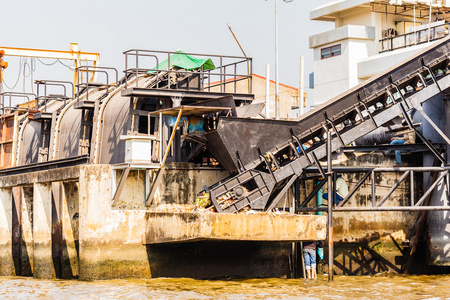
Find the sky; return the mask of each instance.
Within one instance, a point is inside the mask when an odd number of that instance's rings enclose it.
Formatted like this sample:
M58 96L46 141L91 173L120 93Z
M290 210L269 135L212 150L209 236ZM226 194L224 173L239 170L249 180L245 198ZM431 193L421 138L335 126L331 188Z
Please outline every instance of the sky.
M70 1L60 0L22 1L3 0L0 12L0 46L60 50L69 50L70 43L78 43L80 51L99 52L101 56L100 65L124 69L124 58L123 51L130 49L146 49L168 51L174 51L178 49L188 52L243 56L227 26L230 25L248 57L253 57L253 72L265 76L265 64L270 64L270 78L275 80L275 0L159 0L136 1L132 0L86 0ZM298 88L299 84L299 56L305 56L305 87L308 86L308 74L313 72L313 52L308 46L308 37L315 34L334 28L334 23L309 20L309 12L330 0L294 0L289 3L278 0L279 40L279 82ZM34 60L33 64L29 58L23 66L24 61L13 57L7 57L3 60L10 62L4 73L4 80L9 88L15 86L15 91L31 91L33 79L73 80L73 73L69 68L54 60L48 59ZM71 61L62 61L67 65L72 65ZM55 64L47 66L42 63Z

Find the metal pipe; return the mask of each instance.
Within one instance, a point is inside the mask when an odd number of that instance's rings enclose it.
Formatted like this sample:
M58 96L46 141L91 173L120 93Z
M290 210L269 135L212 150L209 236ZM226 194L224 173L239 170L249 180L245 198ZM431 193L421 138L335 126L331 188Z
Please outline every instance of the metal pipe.
M414 206L414 171L411 170L410 173L410 200L411 206Z
M335 212L365 212L363 211L372 212L398 211L450 211L450 206L414 206L412 207L408 206L390 207L384 206L386 207L340 207L332 209ZM318 208L302 207L298 208L298 212L328 212L328 208L324 207L322 208Z
M328 270L328 280L333 282L333 274L334 256L333 233L333 217L332 219L333 201L334 195L331 194L333 190L332 183L330 176L332 176L332 148L331 133L327 131L327 158L328 192Z
M367 172L371 171L378 172L403 172L407 171L422 172L435 172L433 171L441 172L445 171L450 170L450 167L384 167L380 168L366 167L343 167L337 166L332 169L339 173ZM304 172L309 173L319 173L318 167L311 166L304 169Z
M247 75L249 76L251 76L250 71L249 61L246 54L243 49L235 35L228 23L227 24L227 25L234 38L242 52L247 61ZM250 82L248 82L248 92L250 95L251 91L250 86ZM250 81L250 77L248 79L248 81Z
M298 97L299 105L299 116L302 115L303 115L304 111L304 105L303 107L304 101L304 56L300 56L300 71L299 90L299 99Z
M270 112L269 108L270 101L269 96L270 98L270 82L269 78L270 74L270 65L268 64L266 64L266 71L265 90L265 115L267 119L270 118Z
M372 171L371 177L372 181L371 179L372 189L372 207L375 207L376 205L376 190L375 177L375 173L376 172Z
M279 119L278 105L279 97L279 80L278 59L278 27L277 0L275 0L275 79L276 83L275 90L275 119Z

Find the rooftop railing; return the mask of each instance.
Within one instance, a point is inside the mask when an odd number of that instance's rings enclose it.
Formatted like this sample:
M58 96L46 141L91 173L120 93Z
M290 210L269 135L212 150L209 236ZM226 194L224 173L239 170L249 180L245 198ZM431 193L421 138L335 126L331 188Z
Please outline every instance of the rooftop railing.
M445 37L449 34L448 29L448 23L442 23L440 24L432 25L428 28L417 30L416 31L404 34L387 37L380 40L381 45L381 49L380 53L391 51L404 48L437 40Z
M124 52L125 58L125 68L124 72L127 78L136 77L151 77L155 79L146 88L182 89L189 90L215 92L244 93L252 94L252 58L232 56L179 52L133 49ZM173 67L171 60L175 54L187 55L195 59L209 59L214 63L215 69L206 69L204 64L198 68L189 70ZM134 86L139 87L139 80L135 80L135 83L126 83L126 88L130 88ZM238 86L238 81L247 81L246 87Z

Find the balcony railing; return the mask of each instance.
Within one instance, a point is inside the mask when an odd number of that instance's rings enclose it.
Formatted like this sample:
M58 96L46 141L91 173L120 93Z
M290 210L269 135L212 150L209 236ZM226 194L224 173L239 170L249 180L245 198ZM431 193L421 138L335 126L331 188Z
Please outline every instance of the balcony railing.
M380 40L381 44L381 49L380 53L391 51L408 47L429 42L437 40L445 37L449 34L448 29L448 23L441 23L443 24L433 25L429 28L423 29L408 33L384 38Z

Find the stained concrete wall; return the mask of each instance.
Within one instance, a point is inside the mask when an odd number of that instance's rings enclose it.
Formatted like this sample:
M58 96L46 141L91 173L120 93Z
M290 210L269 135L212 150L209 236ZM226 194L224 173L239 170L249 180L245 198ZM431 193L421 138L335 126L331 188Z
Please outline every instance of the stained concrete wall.
M111 168L106 165L97 165L80 167L79 188L79 213L81 217L79 221L79 242L80 246L79 279L85 280L117 278L124 276L151 277L146 250L141 241L144 230L143 220L145 211L133 210L120 210L111 208Z
M143 191L142 174L135 173L131 175L118 206L111 206L111 168L107 165L80 166L79 189L79 258L79 279L86 280L116 278L127 276L146 278L164 276L178 277L185 276L196 278L215 278L228 276L251 277L289 277L291 271L289 262L292 243L270 243L233 241L181 243L158 245L143 245L143 239L146 233L145 214L150 210L137 202L143 202ZM182 170L174 169L168 171L164 189L171 191L159 194L164 196L158 200L162 202L166 200L170 203L185 203L193 201L194 188L190 187L187 192L178 186L189 178L189 184L197 187L212 184L220 173L216 170ZM170 173L181 172L176 176L171 178Z

